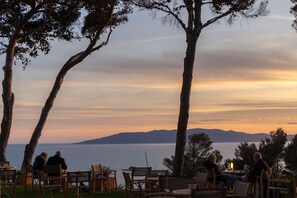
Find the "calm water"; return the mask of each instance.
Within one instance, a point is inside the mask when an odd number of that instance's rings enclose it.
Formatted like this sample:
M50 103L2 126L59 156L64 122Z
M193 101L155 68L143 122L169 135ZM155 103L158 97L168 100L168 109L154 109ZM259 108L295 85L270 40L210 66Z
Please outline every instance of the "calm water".
M133 165L134 166L146 166L147 164L154 169L167 169L163 164L163 158L168 157L174 154L175 144L114 144L92 145L70 144L40 144L36 149L34 157L42 152L47 152L49 156L54 155L55 151L61 150L68 166L68 170L72 171L79 170L89 170L91 165L99 163L112 169L117 170L118 183L124 184L121 170ZM8 145L7 152L7 158L11 163L19 169L23 160L24 148L25 145L17 144ZM234 157L234 151L240 143L213 143L214 149L218 149L224 157L223 160ZM147 157L147 163L146 160L146 155Z

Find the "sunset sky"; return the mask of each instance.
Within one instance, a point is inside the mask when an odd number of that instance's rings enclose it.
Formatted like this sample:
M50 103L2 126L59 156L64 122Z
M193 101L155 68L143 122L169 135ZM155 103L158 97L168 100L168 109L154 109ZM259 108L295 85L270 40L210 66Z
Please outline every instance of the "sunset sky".
M179 98L182 79L183 63L185 52L185 36L183 31L169 26L163 25L160 20L154 19L145 12L135 11L129 18L129 22L119 27L113 32L110 43L100 51L95 52L83 62L69 72L59 93L42 134L40 143L67 142L74 142L101 137L121 132L147 131L157 129L176 129L179 109ZM251 20L240 19L231 26L227 24L224 20L204 30L198 41L191 99L190 116L188 128L214 128L247 132L251 133L262 132L269 132L281 127L289 133L297 133L297 33L291 26L294 17L289 13L291 5L290 0L270 0L269 7L270 12L269 16ZM77 42L71 43L55 42L49 55L42 55L32 61L25 71L18 65L14 67L13 90L15 94L15 104L13 124L9 143L27 143L39 117L40 112L51 89L55 78L62 65L74 54L85 48L86 42ZM4 65L4 56L0 60Z

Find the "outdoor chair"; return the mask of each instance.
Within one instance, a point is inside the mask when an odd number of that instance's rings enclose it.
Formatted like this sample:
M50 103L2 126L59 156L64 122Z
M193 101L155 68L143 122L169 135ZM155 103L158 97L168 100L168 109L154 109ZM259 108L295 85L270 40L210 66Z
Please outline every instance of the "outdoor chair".
M236 180L234 186L233 190L231 192L227 192L226 197L241 197L243 198L248 197L249 190L251 185L252 184L248 182L244 182L242 181Z
M149 167L131 167L132 173L132 180L135 181L141 180L145 179L151 175L151 169L153 168Z
M131 180L130 173L124 172L123 173L123 174L125 182L125 198L131 198L132 194L135 194L142 198L143 196L144 198L144 194L147 193L151 192L151 189L145 187L149 185L144 185L148 182L144 180L140 181L135 181Z
M34 190L38 190L39 184L39 174L33 170L33 166L31 165L26 165L24 166L25 170L25 193L27 190L27 181L29 177L31 180L31 185L32 191Z
M208 173L204 173L204 172L197 171L196 175L194 176L196 177L192 177L196 180L196 185L200 188L206 188L206 184L208 175Z
M92 186L94 193L99 183L99 185L101 192L104 190L110 191L113 186L116 188L117 188L116 172L117 171L108 169L104 170L101 164L93 164L92 166L91 164L92 176L92 182L93 182ZM115 184L111 185L113 181L114 183Z
M48 165L46 166L45 167L45 175L42 177L40 177L38 197L45 197L46 191L49 191L50 195L51 198L54 196L54 191L58 191L55 193L59 196L57 197L61 197L61 194L64 190L65 178L65 174L64 176L60 165Z
M269 194L270 179L270 175L269 172L263 169L261 172L260 176L258 178L257 176L256 185L256 192L254 193L258 194L259 198L269 198L270 195Z
M70 190L74 195L74 197L79 198L83 197L80 195L81 191L88 191L88 198L89 198L92 196L91 183L91 171L76 171L74 172L67 172L67 180L65 187L66 193L66 197L68 197Z
M1 198L1 194L4 195L9 198L15 198L16 196L16 170L0 170L0 194L1 192L0 196Z

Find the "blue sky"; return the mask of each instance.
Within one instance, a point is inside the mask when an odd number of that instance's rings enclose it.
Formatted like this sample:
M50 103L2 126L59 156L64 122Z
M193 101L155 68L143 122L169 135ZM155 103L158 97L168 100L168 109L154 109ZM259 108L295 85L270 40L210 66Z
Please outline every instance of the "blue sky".
M157 129L176 129L179 109L179 99L185 51L185 36L182 30L163 25L158 18L154 19L145 12L135 11L129 18L129 22L119 27L113 32L110 43L101 50L94 53L68 73L44 129L40 142L72 142L101 137L119 132L146 131ZM198 40L192 91L189 128L215 128L248 132L269 132L279 127L283 127L288 133L297 133L297 127L297 65L297 33L291 26L294 17L289 13L291 5L290 0L270 0L269 6L270 16L251 20L239 19L231 27L223 20L205 29ZM19 64L14 69L13 90L16 96L13 125L10 143L27 143L38 119L42 107L51 89L54 80L60 68L70 56L83 49L87 44L83 41L70 43L62 42L55 42L49 55L42 55L33 60L24 72ZM3 55L0 59L4 65Z

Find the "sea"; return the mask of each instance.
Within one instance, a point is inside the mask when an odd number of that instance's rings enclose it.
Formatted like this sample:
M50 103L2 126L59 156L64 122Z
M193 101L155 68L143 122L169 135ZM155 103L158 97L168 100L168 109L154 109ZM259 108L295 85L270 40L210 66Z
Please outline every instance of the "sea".
M117 171L117 178L118 184L124 185L124 179L121 171L130 167L131 166L150 166L154 169L167 169L163 164L163 159L166 157L171 157L175 151L175 144L170 144L39 144L35 151L33 159L34 161L34 157L42 152L47 152L50 157L58 150L62 152L62 156L65 160L68 166L68 171L81 171L90 170L92 164L100 164L104 166ZM22 161L23 161L25 145L23 144L8 144L6 155L8 161L10 161L12 166L16 166L17 169L20 169ZM235 149L241 143L237 142L227 143L212 143L213 149L219 150L223 157L223 161L226 159L230 159L234 158Z

